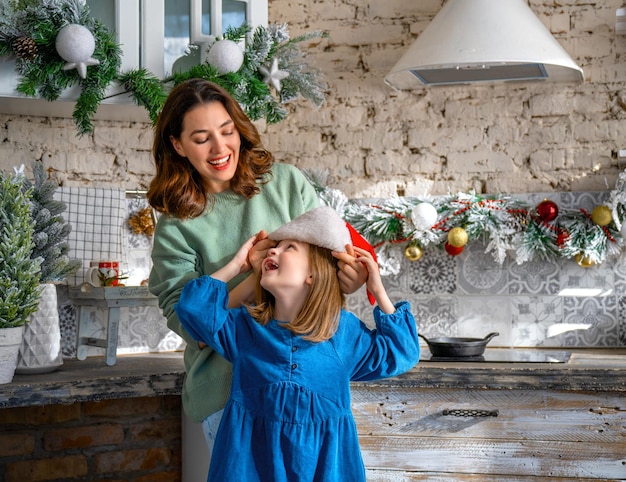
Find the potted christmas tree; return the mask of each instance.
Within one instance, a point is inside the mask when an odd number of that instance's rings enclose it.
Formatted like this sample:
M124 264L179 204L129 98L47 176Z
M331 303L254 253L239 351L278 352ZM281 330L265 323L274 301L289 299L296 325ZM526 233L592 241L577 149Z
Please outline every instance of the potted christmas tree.
M80 267L80 261L69 259L69 245L66 240L72 228L61 215L67 208L66 203L53 199L59 184L47 178L42 161L33 161L32 168L34 179L32 183L24 177L23 190L31 192L31 212L33 228L33 247L31 259L41 259L41 272L40 281L42 288L38 310L31 314L29 323L25 325L23 339L19 352L16 373L23 374L44 373L56 370L63 362L56 284L63 281Z
M12 175L0 172L0 383L9 383L14 375L24 326L29 320L31 314L37 310L40 293L40 269L41 259L31 257L34 246L33 239L34 230L30 210L30 190L24 190L23 177L21 170Z

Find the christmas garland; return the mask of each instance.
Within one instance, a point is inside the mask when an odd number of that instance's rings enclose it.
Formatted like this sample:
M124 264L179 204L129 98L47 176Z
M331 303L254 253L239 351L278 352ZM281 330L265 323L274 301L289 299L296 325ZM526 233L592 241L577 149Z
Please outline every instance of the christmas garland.
M161 80L145 68L119 72L122 52L113 35L102 22L91 17L87 6L80 0L0 0L0 57L13 56L16 61L16 70L19 76L17 91L27 96L55 102L67 88L79 85L81 89L72 115L80 135L93 132L92 119L98 107L106 98L108 86L121 84L137 105L146 109L152 122L156 121L168 92L173 86L190 78L199 77L219 84L228 90L239 102L252 120L264 119L271 124L282 121L288 114L283 105L301 96L319 107L324 102L326 85L319 80L319 73L307 67L297 44L310 39L328 36L318 31L290 39L286 24L261 26L251 31L249 26L230 28L209 46L208 60L183 72L177 72ZM248 38L243 50L238 44ZM188 55L197 47L190 44Z
M451 257L461 254L468 242L480 242L500 265L510 256L519 264L535 260L573 259L582 267L589 267L601 263L611 256L619 255L626 239L626 171L619 175L615 190L611 192L606 203L597 205L590 213L584 209L560 209L554 201L546 199L534 206L508 196L483 196L473 192L425 198L413 197L395 197L369 202L348 199L341 191L327 187L328 174L324 172L306 171L306 175L315 188L321 201L335 209L380 252L379 261L382 269L389 247L402 243L405 256L412 261L417 261L423 256L425 248L432 245L445 250Z

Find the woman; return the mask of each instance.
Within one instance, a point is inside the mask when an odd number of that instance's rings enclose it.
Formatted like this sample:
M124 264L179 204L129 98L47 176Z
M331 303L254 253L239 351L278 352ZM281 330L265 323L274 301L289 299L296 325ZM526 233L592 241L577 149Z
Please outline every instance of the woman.
M371 330L343 308L345 300L337 279L337 262L330 250L341 251L350 238L345 222L329 207L323 206L303 214L268 236L279 243L268 250L259 277L255 305L228 310L228 294L225 283L234 276L249 271L248 252L256 238L250 238L232 260L214 274L191 280L184 288L176 310L183 325L195 339L206 342L235 365L231 395L218 430L213 455L220 463L211 465L208 481L285 482L305 481L336 482L365 482L365 470L361 456L356 428L351 410L350 381L379 379L398 375L410 369L418 362L420 350L415 320L406 301L393 305L386 292L375 261L368 251L355 247L357 260L369 270L367 286L378 305L373 311L377 329Z
M150 291L157 296L169 328L182 337L187 343L184 355L186 374L182 391L183 407L189 419L202 423L211 450L211 427L215 425L228 398L232 373L231 365L205 345L197 343L181 326L174 309L184 285L190 280L216 271L229 261L241 246L252 234L261 232L250 258L259 260L271 245L263 229L272 230L319 204L315 191L303 175L293 166L275 163L273 155L263 147L258 131L235 100L222 87L202 79L191 79L175 87L169 95L156 123L153 151L157 172L150 185L147 195L150 205L161 214L155 231L152 255L153 266L149 281ZM347 294L356 291L364 282L368 272L348 255L342 255L340 264L342 288ZM229 291L241 284L247 275L241 274L228 282ZM231 292L231 303L241 303L236 290Z

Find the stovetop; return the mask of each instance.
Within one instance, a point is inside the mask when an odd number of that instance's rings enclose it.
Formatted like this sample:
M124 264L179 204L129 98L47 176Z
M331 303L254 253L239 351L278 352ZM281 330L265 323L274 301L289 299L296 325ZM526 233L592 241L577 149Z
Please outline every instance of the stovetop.
M432 356L428 346L421 346L420 362L483 362L506 363L568 363L571 353L567 351L544 349L504 348L486 348L482 356L456 357L444 357Z

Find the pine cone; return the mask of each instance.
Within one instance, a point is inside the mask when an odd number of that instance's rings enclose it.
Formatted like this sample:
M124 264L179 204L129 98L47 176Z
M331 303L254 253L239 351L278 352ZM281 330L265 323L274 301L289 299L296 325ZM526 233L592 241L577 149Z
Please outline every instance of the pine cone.
M25 60L32 60L37 57L38 53L38 49L35 41L31 37L21 36L14 39L11 45L14 53L17 58Z

